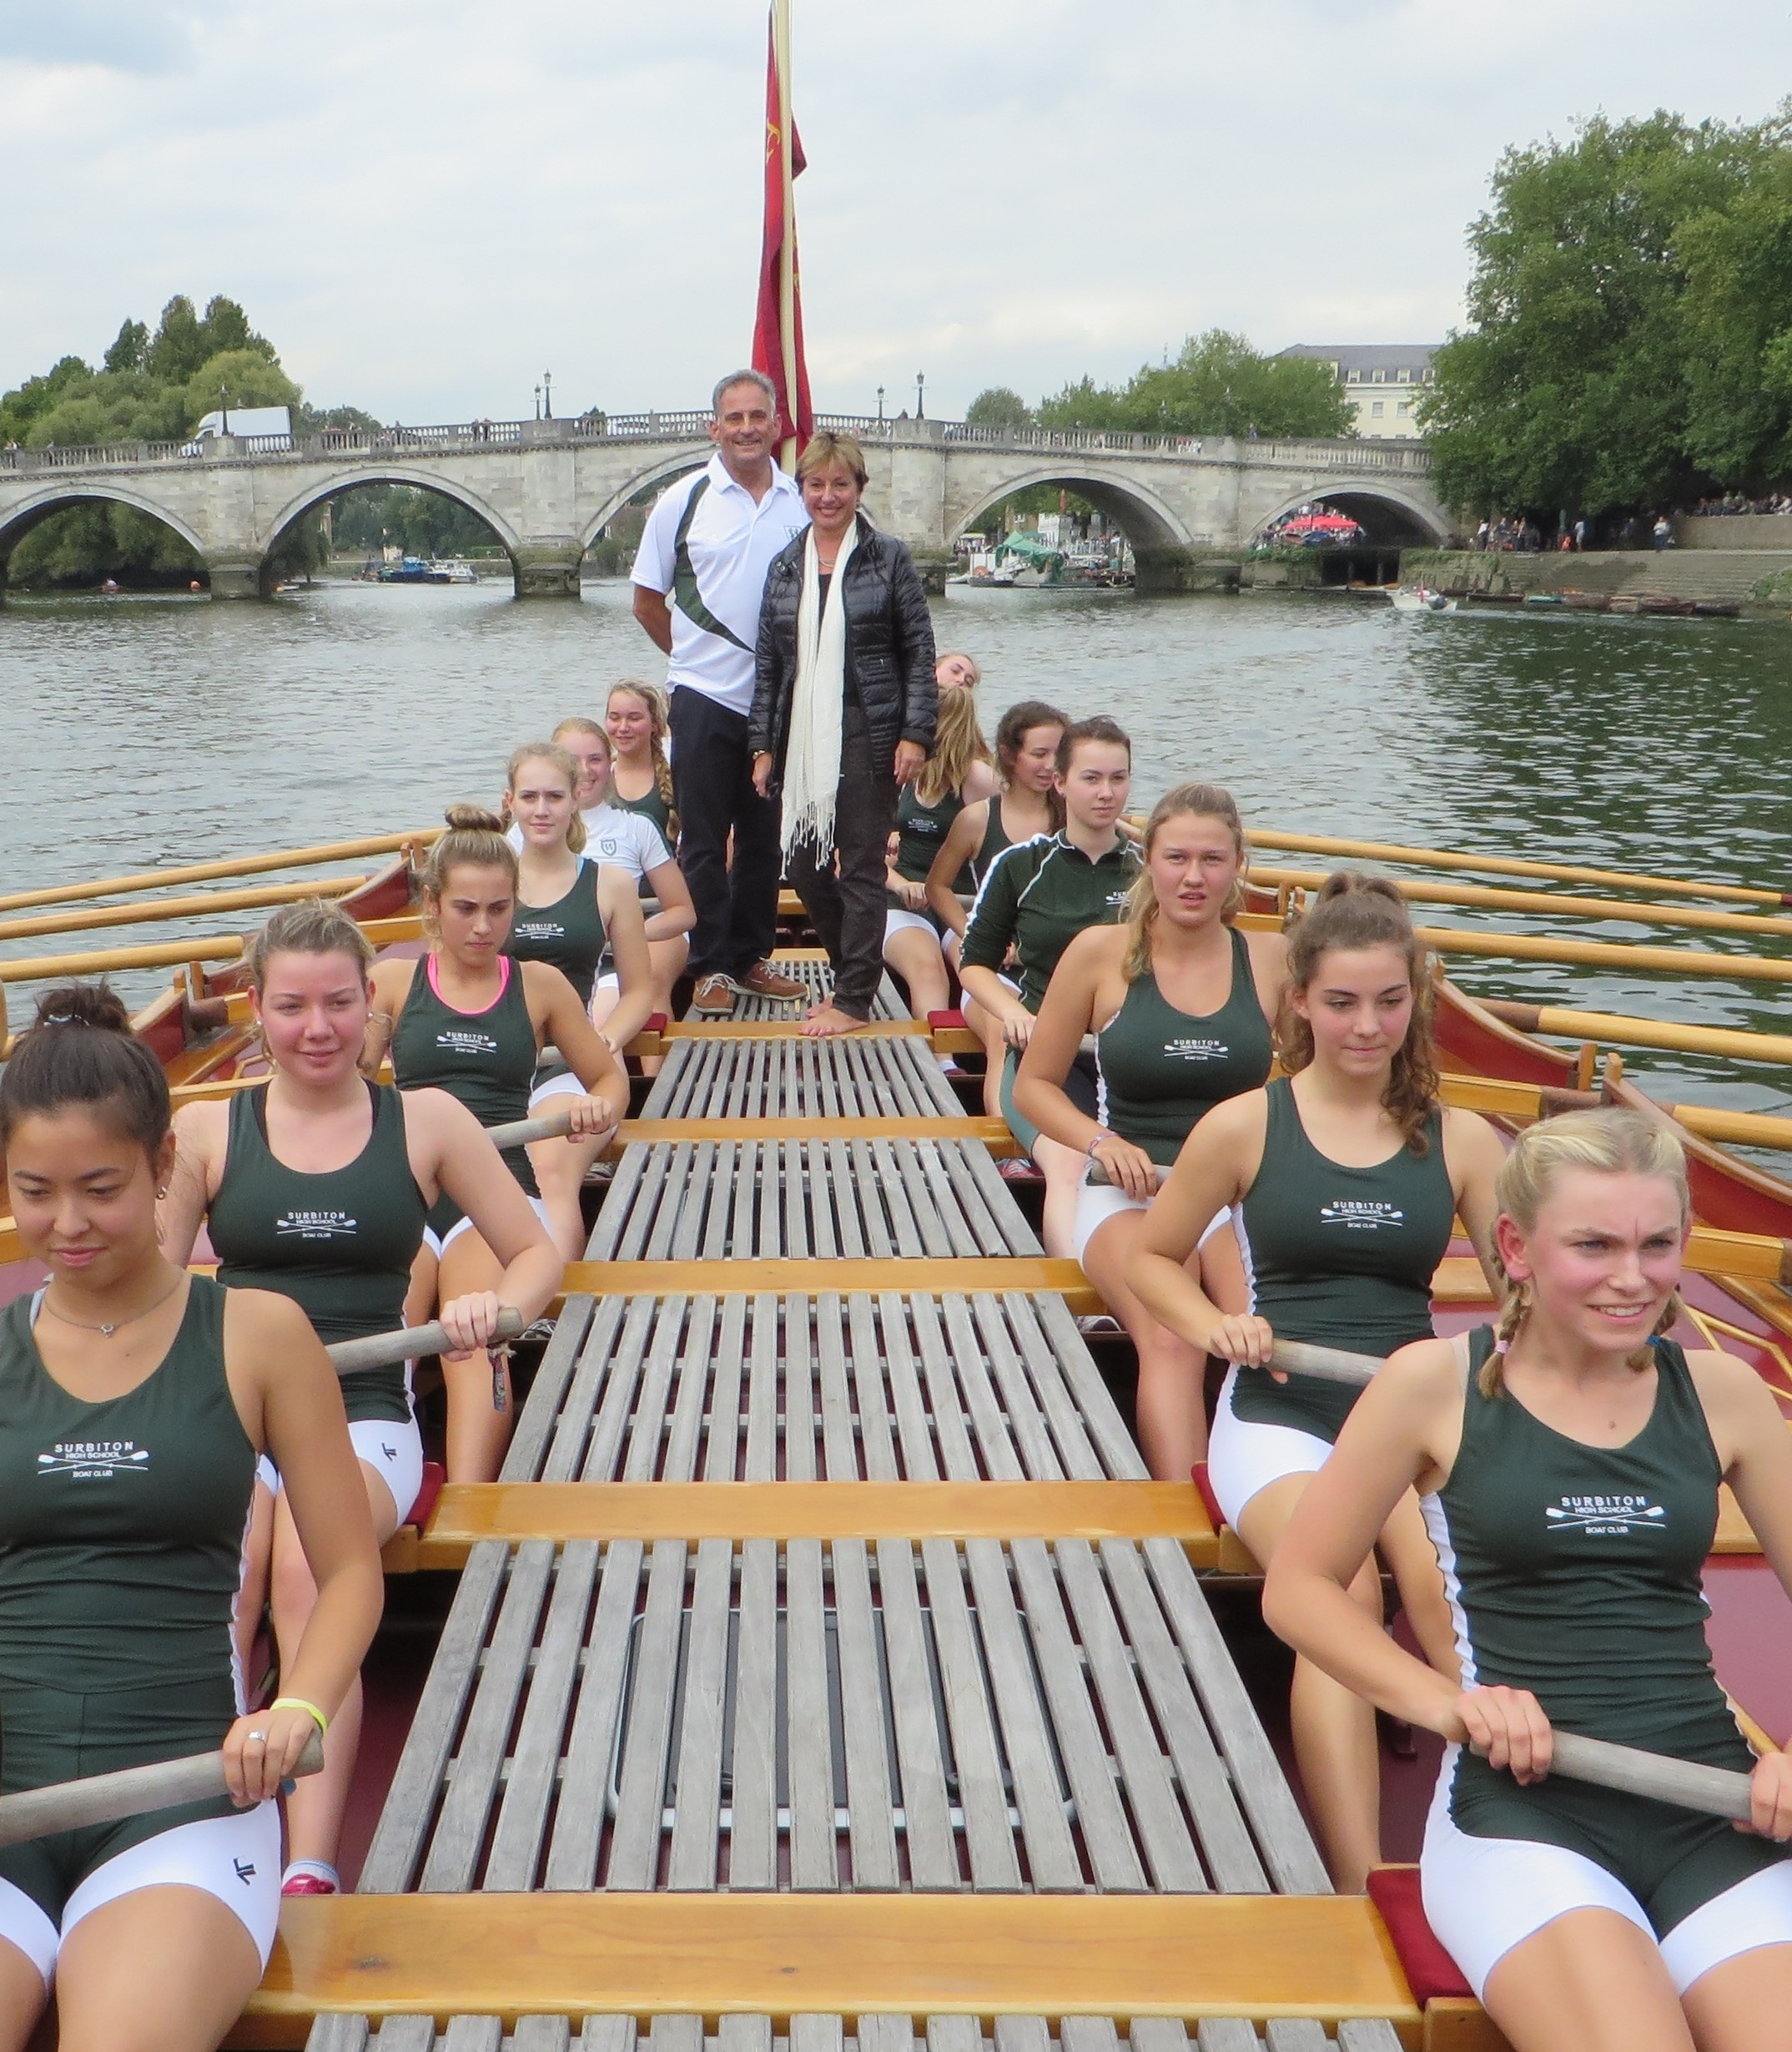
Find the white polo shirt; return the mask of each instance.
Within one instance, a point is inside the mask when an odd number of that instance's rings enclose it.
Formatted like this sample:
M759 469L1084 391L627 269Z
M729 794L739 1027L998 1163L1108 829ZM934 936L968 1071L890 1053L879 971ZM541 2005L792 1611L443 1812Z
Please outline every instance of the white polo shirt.
M673 592L677 532L700 478L709 480L687 536L687 546L702 604L736 638L735 642L697 624L673 598L672 604L672 645L667 678L667 691L687 685L742 716L750 712L754 687L754 653L761 602L772 560L809 523L798 483L773 465L772 486L760 502L732 477L717 452L702 471L677 480L662 495L647 518L632 574L632 582L667 596Z
M674 860L662 834L652 819L607 804L580 814L587 834L584 855L598 866L622 866L639 885L648 871ZM513 823L506 834L510 844L521 854L524 844L521 828Z

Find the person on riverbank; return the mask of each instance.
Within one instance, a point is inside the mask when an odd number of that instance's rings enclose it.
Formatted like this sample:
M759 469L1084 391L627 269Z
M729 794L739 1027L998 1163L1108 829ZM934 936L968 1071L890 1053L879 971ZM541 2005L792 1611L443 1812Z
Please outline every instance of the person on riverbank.
M709 432L717 451L702 471L676 481L660 497L647 521L632 572L635 618L667 658L674 796L682 829L680 859L696 909L689 967L697 982L692 1008L701 1015L726 1015L739 993L794 1004L805 986L772 966L780 863L778 807L754 787L748 728L755 688L755 648L762 597L773 559L808 525L800 487L773 461L778 424L775 390L763 373L746 369L725 376L715 388Z
M251 1006L273 1074L229 1099L184 1104L172 1123L177 1155L159 1213L162 1244L169 1261L187 1263L204 1225L224 1284L291 1297L325 1344L400 1329L430 1207L441 1193L464 1207L504 1264L489 1288L476 1283L442 1303L440 1320L470 1348L484 1346L502 1302L532 1318L558 1286L560 1263L474 1119L442 1092L401 1092L367 1081L359 1066L371 1011L370 944L340 907L315 900L280 908L251 941L245 955ZM239 1656L245 1668L269 1590L274 1639L287 1671L318 1600L319 1576L276 1457L262 1463L244 1552ZM346 1378L342 1398L377 1541L382 1545L409 1513L422 1481L424 1459L405 1364ZM355 1681L335 1716L325 1772L304 1782L287 1806L291 1856L284 1883L290 1892L333 1892L343 1814L358 1747L362 1697Z
M1330 877L1290 937L1281 1078L1217 1106L1196 1127L1139 1229L1125 1278L1148 1313L1197 1352L1232 1362L1213 1421L1207 1475L1227 1521L1268 1568L1297 1502L1326 1460L1357 1393L1347 1386L1268 1369L1276 1342L1286 1339L1380 1355L1432 1334L1431 1285L1460 1213L1491 1281L1494 1179L1503 1152L1498 1134L1476 1113L1442 1107L1431 1028L1429 964L1397 890L1384 880L1342 871ZM1291 1715L1296 1757L1335 1886L1357 1891L1380 1857L1378 1756L1372 1712L1357 1696L1303 1661L1295 1672ZM1420 1642L1442 1666L1452 1657L1435 1554L1410 1494L1392 1507L1378 1533ZM1188 1263L1210 1222L1227 1206L1242 1225L1241 1243L1256 1293L1254 1313L1229 1313L1209 1296ZM1381 1581L1366 1567L1351 1593L1380 1622Z
M1262 1087L1272 1066L1272 1029L1286 986L1286 944L1280 933L1242 933L1227 922L1243 903L1246 851L1243 824L1231 794L1214 785L1192 782L1171 789L1153 809L1141 843L1145 867L1133 885L1125 925L1096 927L1075 935L1060 958L1014 1081L1014 1105L1044 1135L1101 1168L1103 1184L1085 1177L1078 1190L1071 1252L1137 1346L1137 1436L1155 1477L1181 1481L1206 1455L1205 1354L1149 1314L1126 1281L1127 1264L1155 1194L1158 1174L1172 1167L1190 1131L1221 1102ZM1221 1210L1203 1228L1195 1255L1207 1298L1236 1313L1249 1309L1248 1286L1228 1212ZM1078 1109L1063 1087L1085 1036L1095 1034L1099 1100L1094 1115Z
M223 1748L225 1796L0 1848L0 2045L22 2052L56 1990L61 2044L209 2052L231 2029L267 1965L279 1911L280 1826L275 1797L312 1737L335 1729L381 1613L382 1588L375 1540L332 1364L298 1308L279 1296L192 1274L159 1243L158 1195L176 1168L167 1080L109 988L78 983L47 991L0 1076L0 1135L13 1216L26 1253L47 1270L46 1283L0 1313L0 1782L6 1794ZM277 1461L318 1580L307 1627L286 1651L277 1702L247 1714L232 1631L244 1542L259 1457Z
M994 745L999 793L964 805L949 827L925 879L926 906L942 922L942 953L956 970L969 910L965 898L974 893L1002 850L1041 834L1055 834L1064 824L1063 805L1056 788L1056 757L1068 717L1042 701L1029 700L1009 708L998 723ZM985 1056L984 1109L989 1117L1002 1116L999 1095L1005 1046L999 1021L965 991L960 1002L966 1023L984 1041ZM970 881L961 897L961 879L968 873Z
M607 696L604 724L613 750L607 801L619 810L639 814L651 820L673 855L677 853L679 833L667 743L670 723L665 697L656 686L627 678L614 685Z
M935 663L938 707L934 748L913 781L899 791L891 855L887 864L883 960L904 981L911 1011L919 1018L947 1008L950 999L949 961L944 951L949 930L928 904L926 879L945 836L964 807L996 795L1000 785L977 718L974 692L974 668L965 657L947 657ZM955 889L968 893L975 888L968 862L954 880Z
M1725 1482L1733 1489L1782 1586L1792 1594L1792 1444L1769 1388L1745 1362L1719 1351L1685 1352L1671 1338L1691 1210L1681 1142L1660 1121L1615 1107L1542 1120L1521 1132L1497 1176L1495 1237L1503 1306L1494 1326L1405 1347L1376 1374L1285 1533L1265 1589L1264 1615L1281 1636L1341 1686L1447 1741L1420 1862L1426 1917L1516 2052L1631 2052L1638 2046L1740 2052L1785 2042L1792 1984L1792 1755L1752 1756L1713 1671L1701 1581ZM1417 1488L1449 1584L1461 1671L1449 1678L1399 1649L1351 1600L1382 1520ZM1748 1826L1549 1773L1557 1728L1753 1776Z
M657 909L646 915L652 996L650 1011L671 1015L674 986L687 967L696 913L688 885L663 835L645 808L627 809L615 803L612 781L615 751L607 729L591 720L575 716L563 720L554 729L552 739L569 754L580 774L576 795L588 856L602 867L617 866L631 876L639 896L657 899ZM621 1054L627 1043L607 1026L619 986L614 971L601 971L591 1001L591 1016ZM657 1057L642 1061L643 1072L654 1073L658 1066ZM511 831L512 846L521 848L521 833Z
M796 466L809 526L773 562L766 582L756 647L757 681L748 729L754 789L768 799L775 782L783 786L783 853L787 870L828 950L833 973L833 991L804 1021L803 1033L819 1038L867 1025L882 973L887 848L900 788L910 784L934 745L936 719L935 648L924 590L906 546L870 524L859 503L868 476L863 450L853 438L823 430L812 436Z
M546 960L515 960L506 952L519 888L519 863L496 816L475 806L450 806L447 831L433 844L422 881L422 906L430 946L424 958L385 957L375 965L363 1065L371 1072L388 1052L401 1089L440 1088L460 1101L485 1127L512 1123L526 1117L542 1048L551 1042L586 1093L567 1098L570 1142L607 1140L627 1112L627 1080L563 972ZM512 1424L508 1364L481 1349L443 1363L448 1402L446 1465L450 1481L488 1482L496 1477ZM436 1298L497 1289L502 1253L487 1241L470 1212L450 1192L432 1203L409 1302L420 1318ZM549 1224L529 1153L518 1147L501 1157L536 1218Z
M508 809L520 841L516 901L504 952L516 960L547 962L562 972L591 1016L597 978L607 953L612 960L613 998L605 1011L600 1035L618 1059L656 1008L652 968L637 885L626 867L602 865L587 855L585 821L575 808L578 772L571 755L556 744L527 744L511 756L507 775ZM587 1239L581 1202L581 1184L602 1145L596 1135L533 1142L528 1149L551 1232L563 1258L578 1259ZM586 1087L556 1052L551 1064L539 1065L528 1100L528 1117L537 1116L562 1097L583 1097Z
M1043 1239L1047 1253L1063 1257L1072 1247L1077 1192L1087 1158L1043 1133L1015 1106L1014 1080L1054 971L1071 939L1088 927L1120 922L1141 865L1138 848L1124 829L1122 816L1131 783L1130 743L1124 730L1104 715L1065 726L1056 753L1055 788L1064 814L1060 829L1009 847L996 856L980 883L962 941L960 976L964 990L996 1024L1002 1036L1003 1059L998 1096L1001 1117L1046 1178ZM1063 1087L1079 1110L1094 1117L1098 1097L1093 1057L1077 1053ZM1018 971L1018 989L1001 973L1012 950Z

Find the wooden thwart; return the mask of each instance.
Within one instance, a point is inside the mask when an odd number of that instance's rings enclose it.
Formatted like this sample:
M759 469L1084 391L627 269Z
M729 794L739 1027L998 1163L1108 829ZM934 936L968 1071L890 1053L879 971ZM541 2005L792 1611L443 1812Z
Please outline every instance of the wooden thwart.
M1198 1494L1189 1483L1121 1481L939 1481L850 1482L773 1481L451 1484L443 1490L415 1550L418 1568L456 1568L481 1541L660 1540L858 1540L1175 1539L1198 1569L1218 1565L1218 1541Z
M1102 1302L1075 1261L1039 1256L931 1258L629 1261L568 1263L562 1280L562 1296L657 1296L772 1293L809 1296L888 1292L957 1296L1039 1293L1060 1295L1075 1313L1100 1311Z
M964 2015L1306 2018L1385 2018L1412 2028L1422 2020L1380 1919L1365 1897L1138 1894L492 1893L294 1898L283 1904L280 1934L265 1978L230 2042L243 2047L299 2047L314 2014L522 2016L615 2012L645 2016L899 2012Z

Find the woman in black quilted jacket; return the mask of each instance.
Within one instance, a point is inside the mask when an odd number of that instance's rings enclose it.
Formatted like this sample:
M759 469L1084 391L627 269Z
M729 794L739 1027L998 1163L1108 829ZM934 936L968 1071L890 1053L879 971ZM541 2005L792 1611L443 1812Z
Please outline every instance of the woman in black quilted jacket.
M866 1024L882 974L886 855L899 784L914 777L933 744L935 717L934 643L923 586L906 546L871 526L859 506L868 473L861 446L852 437L822 431L811 438L796 466L812 525L772 562L757 634L757 686L748 726L755 785L763 795L782 785L784 865L829 954L835 981L832 997L812 1009L802 1031L814 1037L849 1031Z

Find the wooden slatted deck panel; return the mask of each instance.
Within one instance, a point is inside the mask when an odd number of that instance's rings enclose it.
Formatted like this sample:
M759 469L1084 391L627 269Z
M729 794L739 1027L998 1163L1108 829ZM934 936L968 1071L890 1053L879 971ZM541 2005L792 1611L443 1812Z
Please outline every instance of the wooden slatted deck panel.
M373 2028L365 2018L342 2016L320 2025L312 2040L313 2052L1397 2052L1401 2039L1385 2020L1347 2019L1333 2034L1311 2019L1276 2019L1261 2033L1241 2019L1207 2019L1191 2029L1177 2019L1137 2017L1130 2024L1100 2017L1070 2017L1055 2030L1042 2017L1004 2016L986 2033L978 2020L958 2015L933 2016L798 2014L777 2031L768 2016L725 2016L712 2031L700 2015L660 2014L642 2029L633 2016L526 2017L510 2033L497 2016L461 2016L440 2033L428 2018L400 2017Z
M588 1250L592 1263L934 1260L939 1288L568 1296L495 1490L467 1492L460 1585L354 1899L295 1906L241 2044L294 2044L288 2021L316 2009L310 2052L1392 2052L1421 2023L1368 1905L1337 1899L1210 1611L1188 1552L1211 1537L1197 1506L1153 1520L1160 1498L1060 1296L949 1290L952 1263L1037 1258L1039 1245L982 1144L951 1138L776 1137L781 1119L958 1117L961 1109L924 1038L674 1040L644 1109L647 1119L764 1121L771 1137L635 1143L622 1152ZM643 1515L657 1489L692 1513L685 1532ZM1086 1536L1049 1527L1092 1491ZM917 1530L892 1529L892 1506L914 1488ZM808 2014L780 1974L828 1992ZM554 1530L556 1507L577 1501L583 1530ZM1042 1532L1028 1532L1020 1494L1035 1489ZM436 1985L471 2012L428 2014ZM794 1484L790 1525L764 1494Z

